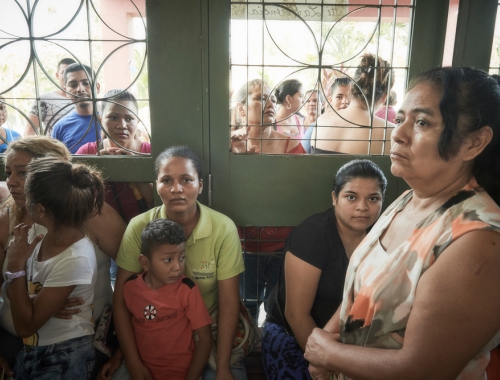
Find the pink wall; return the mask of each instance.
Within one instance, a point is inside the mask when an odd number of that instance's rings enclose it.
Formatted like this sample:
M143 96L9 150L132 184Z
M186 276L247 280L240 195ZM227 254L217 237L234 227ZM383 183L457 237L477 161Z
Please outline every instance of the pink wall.
M101 15L104 21L109 27L102 25L102 36L103 40L127 40L125 38L116 33L117 32L128 37L133 37L132 19L141 15L145 18L145 0L133 0L136 6L129 0L101 0ZM134 47L131 45L120 49L110 57L104 66L105 91L116 88L124 88L128 87L133 79L130 72L130 63L134 58ZM107 57L115 48L127 42L122 41L118 42L103 42L103 58Z

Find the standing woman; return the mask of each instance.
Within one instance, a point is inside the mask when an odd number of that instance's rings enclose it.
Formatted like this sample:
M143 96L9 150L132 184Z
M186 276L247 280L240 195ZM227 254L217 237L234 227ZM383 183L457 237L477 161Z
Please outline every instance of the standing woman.
M26 208L26 196L24 191L27 169L27 165L34 159L45 157L53 157L69 161L71 157L70 153L62 142L45 136L31 136L11 142L4 158L7 185L11 195L2 205L0 209L0 264L2 264L2 276L0 281L3 281L3 273L8 269L4 254L13 236L14 227L19 224L32 225L33 221ZM112 302L112 291L110 279L110 258L115 259L126 225L109 204L104 203L100 214L89 219L86 223L86 232L94 244L98 273L93 302L93 319L98 322L106 302ZM13 323L9 299L6 295L9 284L4 284L2 288L2 296L4 301L0 308L0 339L4 344L0 344L0 355L6 358L11 367L14 363L15 354L22 348L22 340L18 337ZM68 318L79 312L78 306L82 301L77 299L64 307L71 310L61 310L58 315L59 318ZM42 227L38 226L40 232Z
M90 378L95 362L95 350L93 344L94 326L92 305L97 277L97 263L92 242L85 233L84 224L92 215L99 213L104 201L104 187L100 173L82 164L75 164L50 157L32 161L28 166L25 188L27 210L34 223L32 227L25 224L17 225L14 230L14 237L7 250L7 271L3 274L8 287L7 296L10 300L12 317L16 332L23 338L24 348L17 355L14 370L16 380L39 379ZM54 317L70 297L82 297L81 313L73 315L71 319L61 319ZM43 233L39 228L43 226Z
M323 110L323 97L321 93L319 93L317 89L312 90L308 90L305 95L305 110L306 116L303 121L304 127L307 132L308 127L315 123L319 113L320 115Z
M238 118L240 122L240 128L236 129L231 132L231 151L234 153L252 153L275 154L303 154L305 152L299 141L273 129L276 118L275 99L272 95L269 86L257 78L243 85L236 94L237 105L236 106Z
M373 110L377 110L384 101L394 82L394 76L388 62L372 54L364 54L354 76L355 83L351 83L350 102L348 108L325 113L318 118L316 132L312 142L313 152L320 154L378 154L389 153L390 147L388 129L396 126L374 115Z
M161 153L156 160L155 169L157 176L157 191L162 201L162 205L132 219L128 226L122 241L116 262L119 267L114 295L114 305L115 321L120 345L125 355L125 363L133 379L152 379L149 371L141 362L134 337L131 316L125 305L123 295L123 285L130 276L143 271L138 261L141 245L141 233L145 225L151 220L162 218L174 221L182 226L187 237L186 252L185 275L196 282L208 309L218 304L219 309L217 351L217 373L206 366L202 379L246 379L246 371L241 362L230 368L230 358L238 320L240 300L239 295L239 274L244 271L244 267L240 242L235 225L229 218L199 203L196 199L203 189L203 182L201 178L201 162L194 151L185 146L173 146Z
M335 176L332 195L333 205L325 211L311 216L295 228L286 241L284 267L277 286L271 294L268 303L268 316L264 329L262 346L264 366L267 379L276 380L288 378L299 379L310 379L307 362L304 358L304 351L307 339L315 327L323 328L341 303L345 275L352 252L366 235L366 231L377 219L380 213L388 181L378 166L369 160L353 160L341 167Z
M301 141L305 132L303 117L297 115L298 111L302 108L304 96L302 89L302 83L295 79L290 79L282 82L275 90L275 94L277 102L280 106L276 116L276 130L281 133Z
M324 378L327 373L338 372L341 379L446 379L475 380L484 379L490 350L498 345L500 338L500 164L498 153L500 149L500 85L485 72L471 68L448 67L432 69L422 73L413 79L405 99L396 117L397 127L392 134L391 158L393 175L404 179L411 187L386 210L351 257L345 283L343 303L324 329L314 329L307 342L305 357L311 364L312 378Z
M140 140L138 136L138 105L134 95L125 90L115 89L107 92L104 97L110 101L100 101L100 112L98 119L108 137L98 142L90 142L80 147L76 153L78 155L94 155L99 151L101 155L128 155L151 154L151 144ZM127 224L135 216L149 209L153 202L153 188L151 183L106 182L106 202L112 206L122 217Z

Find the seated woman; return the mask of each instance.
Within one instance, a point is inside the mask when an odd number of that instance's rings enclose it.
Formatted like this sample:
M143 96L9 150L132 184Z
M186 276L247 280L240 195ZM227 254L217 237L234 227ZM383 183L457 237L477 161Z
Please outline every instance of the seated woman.
M237 106L237 116L240 121L240 127L231 131L231 151L234 153L253 153L276 154L303 154L305 152L300 142L272 129L276 119L275 98L271 95L269 86L258 79L254 79L243 85L236 94Z
M218 305L217 372L207 366L204 371L203 379L227 378L246 379L246 370L240 362L230 366L230 358L235 336L238 319L240 303L239 292L239 275L244 271L244 267L240 243L235 225L228 217L197 202L198 195L203 191L203 182L201 174L201 163L196 153L186 146L175 146L167 149L158 156L155 163L157 178L156 187L163 204L132 219L128 226L122 241L116 262L119 266L114 295L114 317L120 345L125 355L125 363L132 379L150 379L149 370L141 363L134 336L131 315L125 306L123 290L125 282L133 275L143 271L138 259L141 251L141 232L149 221L160 218L172 220L183 227L187 239L186 248L185 275L193 280L199 288L204 301L208 309Z
M273 291L268 301L268 317L264 328L262 349L265 372L268 379L309 379L308 364L303 356L307 338L315 327L323 327L334 313L342 300L343 283L348 264L353 251L366 235L366 231L377 219L380 213L388 181L379 167L369 160L354 160L341 167L335 176L332 195L333 207L310 217L296 227L287 240L285 246L286 254L278 285Z
M326 101L322 104L322 108L327 112L332 112L332 110L338 111L346 108L349 106L350 96L350 86L351 80L347 77L340 77L335 79L328 89L329 94ZM316 139L316 127L317 117L316 121L309 126L302 140L302 144L307 153L311 153L311 139Z
M151 154L151 144L138 139L138 105L134 95L125 90L115 89L107 92L104 97L110 100L100 102L100 112L98 118L107 137L101 141L88 143L79 148L76 154L95 154L99 151L100 155L128 155ZM153 205L153 188L151 183L106 182L106 200L122 217L127 224L135 216L150 209L149 205Z
M1 102L5 100L1 95L0 98L0 154L6 151L9 143L21 137L19 133L13 130L4 127L3 125L7 123L8 115L7 105Z
M19 224L32 225L33 221L26 208L26 198L24 190L26 175L26 167L33 159L48 156L69 161L71 156L64 144L57 140L44 136L30 136L11 143L4 159L7 182L11 197L4 202L0 209L0 263L2 267L2 275L0 282L3 281L3 274L7 269L7 260L4 260L4 253L13 236L14 227ZM112 291L110 277L110 258L116 258L120 242L126 227L124 222L111 206L104 203L100 214L93 217L86 222L86 232L94 244L98 273L93 302L93 319L98 322L106 303L112 301ZM10 365L13 366L16 353L22 348L22 340L18 337L13 323L9 299L6 295L9 284L4 284L2 288L2 296L4 301L0 308L0 355L5 357ZM64 309L56 315L60 318L68 318L79 312L80 299L71 299ZM37 231L41 231L44 227L39 226Z
M351 85L350 103L348 107L339 111L327 112L318 118L316 131L311 144L313 153L320 154L340 154L344 153L353 154L388 154L390 150L389 137L390 131L395 125L373 115L372 110L377 110L390 90L389 85L394 83L394 77L388 63L379 57L377 62L377 56L370 54L364 54L354 76L354 81Z
M472 68L445 67L428 70L414 78L396 118L397 126L392 133L391 172L406 181L411 188L390 205L352 255L345 281L342 305L323 329L314 329L307 342L305 355L313 378L324 378L335 371L341 379L485 379L485 369L489 361L489 351L500 342L500 207L500 169L498 157L500 146L500 85L486 73Z
M276 116L276 130L281 133L294 138L300 141L302 139L305 132L303 117L297 114L302 107L303 103L304 95L302 91L302 83L295 79L290 79L282 82L280 84L275 90L275 94L277 102L280 106Z

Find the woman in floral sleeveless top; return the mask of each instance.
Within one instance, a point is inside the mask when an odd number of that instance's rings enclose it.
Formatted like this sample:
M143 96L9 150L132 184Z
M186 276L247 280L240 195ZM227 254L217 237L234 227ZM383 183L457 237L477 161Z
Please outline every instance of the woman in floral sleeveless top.
M353 254L346 277L343 304L323 330L315 329L308 340L305 357L311 363L310 371L314 379L326 379L333 374L340 379L486 379L485 369L489 361L489 351L500 343L500 163L500 87L496 80L480 70L469 68L436 68L423 73L414 79L396 119L397 127L392 133L391 170L394 175L405 179L412 189L399 197L385 212Z

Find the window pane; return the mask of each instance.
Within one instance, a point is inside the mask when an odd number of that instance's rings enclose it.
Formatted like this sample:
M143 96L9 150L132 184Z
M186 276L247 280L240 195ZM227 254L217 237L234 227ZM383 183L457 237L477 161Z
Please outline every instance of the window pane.
M146 35L145 0L93 0L85 2L78 0L41 0L37 2L20 2L13 0L4 0L0 20L0 95L10 112L7 120L2 126L24 135L37 133L56 137L62 140L73 153L87 142L94 143L102 140L105 146L122 148L121 153L141 152L141 146L137 141L149 142L150 130ZM137 120L131 128L125 121L101 126L100 119L104 104L118 104L132 113ZM71 61L58 66L59 61L68 58L91 69L64 73L64 69ZM112 128L123 128L122 138L118 140ZM83 78L78 77L77 72L85 73ZM71 85L71 79L76 80L76 86Z
M490 62L490 67L489 74L500 74L500 16L498 10L497 12L496 21L494 35L493 39L493 43ZM500 2L499 5L500 7Z
M305 1L283 2L251 1L247 2L233 1L231 5L231 88L232 96L230 104L231 112L230 130L233 153L253 153L276 154L304 153L301 143L308 149L310 145L323 153L388 154L389 143L382 140L389 139L396 102L390 105L388 101L403 97L407 80L412 1L362 1L350 6L347 0L333 0L313 3ZM355 89L346 94L347 100L341 108L331 98L340 83ZM320 101L317 110L304 106L312 92ZM311 129L319 116L316 131ZM390 96L391 89L396 96ZM321 115L330 111L331 115Z

